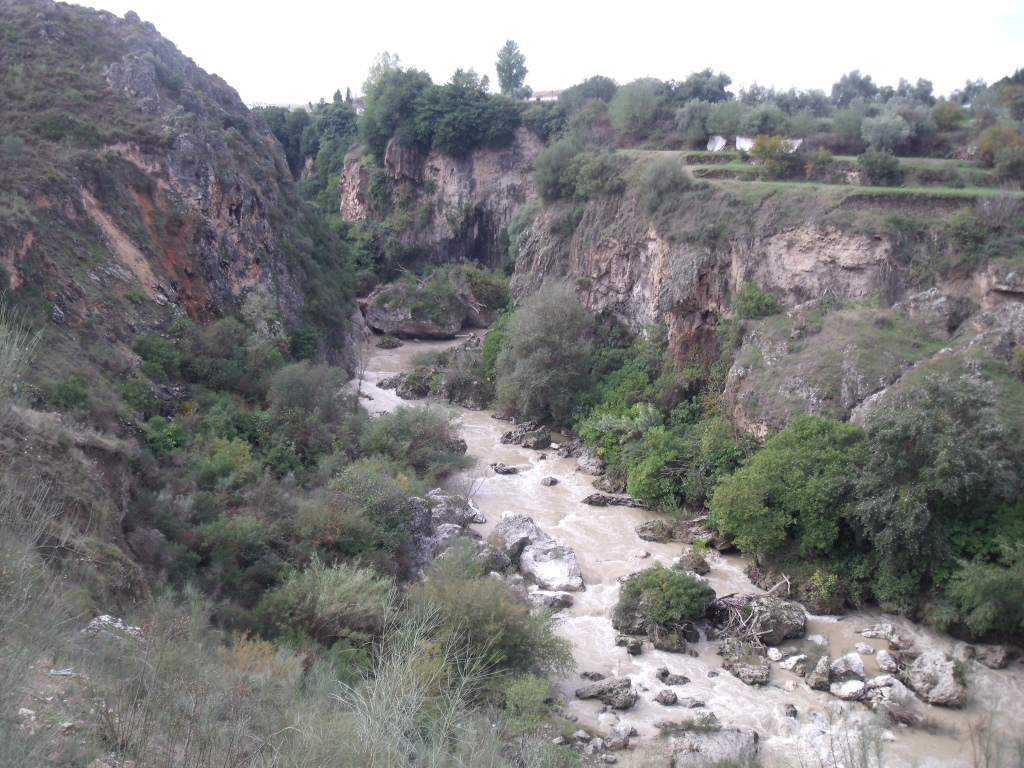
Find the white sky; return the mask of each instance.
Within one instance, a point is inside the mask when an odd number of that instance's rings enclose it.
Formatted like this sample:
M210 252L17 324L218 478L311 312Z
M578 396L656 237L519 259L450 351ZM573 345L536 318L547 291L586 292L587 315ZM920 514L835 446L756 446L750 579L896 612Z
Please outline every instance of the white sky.
M992 82L1024 65L1024 0L986 0L978 4L940 0L831 0L688 2L591 3L525 0L513 4L462 0L364 2L197 0L87 0L79 4L101 7L119 15L133 9L205 70L222 76L247 102L296 103L329 99L336 89L358 91L374 56L384 50L400 55L403 65L428 71L436 82L446 82L457 67L489 75L495 91L494 61L506 39L515 39L526 57L527 83L537 90L561 89L598 73L623 83L642 76L682 80L688 73L708 67L731 75L734 89L751 83L827 91L840 75L858 67L881 85L924 77L934 82L936 94L947 94L971 78Z

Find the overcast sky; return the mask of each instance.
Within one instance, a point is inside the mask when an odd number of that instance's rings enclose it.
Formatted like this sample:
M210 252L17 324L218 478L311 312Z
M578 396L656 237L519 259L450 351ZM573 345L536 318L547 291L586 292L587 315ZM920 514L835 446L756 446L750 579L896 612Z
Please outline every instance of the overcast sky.
M858 67L880 84L895 85L900 77L932 79L937 94L947 94L971 78L992 82L1024 65L1024 0L986 0L981 4L925 0L769 1L592 3L527 0L511 3L469 2L465 0L365 2L198 0L100 0L80 4L100 7L120 15L133 9L206 71L218 74L236 88L245 102L298 103L330 98L336 89L359 91L373 57L383 50L400 56L403 65L428 71L436 82L446 81L459 66L489 75L496 91L495 55L507 39L514 39L526 57L527 83L536 90L561 89L598 73L624 83L641 76L682 80L688 73L708 67L731 75L734 89L751 83L827 91L840 75Z

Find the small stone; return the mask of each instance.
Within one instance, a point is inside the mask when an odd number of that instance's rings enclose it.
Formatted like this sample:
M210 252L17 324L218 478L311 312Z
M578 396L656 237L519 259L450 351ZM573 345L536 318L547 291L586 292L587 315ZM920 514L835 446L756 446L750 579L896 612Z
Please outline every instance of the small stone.
M796 665L807 659L806 654L797 654L786 659L779 664L780 668L792 671Z
M866 671L863 661L858 653L849 653L831 663L830 668L831 674L837 678L846 679L853 678L863 680L866 678Z
M54 323L58 325L63 325L65 322L65 314L58 305L54 305L51 312L51 318Z
M637 553L636 557L640 559L646 559L651 557L651 553L645 550L641 550Z
M685 676L676 674L670 672L667 667L660 667L655 672L655 677L661 682L666 685L682 685L690 682L689 678Z
M839 698L845 700L859 700L864 695L866 684L860 680L849 680L842 683L833 683L830 687L830 692Z
M784 656L782 652L778 648L772 647L767 649L767 656L769 660L775 662L779 662L783 660Z
M562 746L567 744L568 740L563 736L558 736L552 740L552 744L556 746Z
M797 688L797 681L791 679L783 682L782 686L783 690L790 693L794 692Z
M791 704L787 704L785 710L785 716L792 718L797 718L798 714L797 710L795 706Z
M876 663L880 670L887 673L896 673L898 670L898 666L893 656L888 650L882 649L877 651L875 658Z
M707 674L708 679L709 678L714 678L718 676L719 676L719 672L713 670L709 670Z
M609 754L603 756L603 762L610 764L615 764L618 760L616 756Z
M892 624L884 623L880 623L857 631L861 636L871 639L882 639L887 640L895 634L895 629Z
M588 742L591 738L590 734L584 730L578 730L572 734L572 739L575 741Z
M820 658L811 672L807 675L806 680L808 687L815 690L829 690L829 682L830 672L829 657L826 655Z
M655 696L655 701L663 705L668 706L676 704L678 700L677 694L673 691L669 689L664 689Z
M640 655L643 651L642 641L637 638L624 635L620 635L616 637L615 644L619 647L625 647L629 655Z
M603 751L605 747L604 740L599 737L595 737L588 742L588 746L592 748L594 752Z
M855 649L859 654L866 655L872 655L875 653L875 649L867 643L860 642L855 645Z
M551 476L549 476L542 479L541 482L542 486L550 487L558 484L558 479Z
M828 640L824 636L815 634L816 635L808 635L806 639L813 644L822 647L828 646L829 644Z
M604 679L608 676L598 672L589 671L585 671L580 673L580 677L586 679L596 682Z
M691 709L706 706L705 701L690 697L677 698L677 704L682 707Z
M1007 667L1009 660L1009 655L1006 648L1000 645L976 645L975 660L987 668L995 670Z

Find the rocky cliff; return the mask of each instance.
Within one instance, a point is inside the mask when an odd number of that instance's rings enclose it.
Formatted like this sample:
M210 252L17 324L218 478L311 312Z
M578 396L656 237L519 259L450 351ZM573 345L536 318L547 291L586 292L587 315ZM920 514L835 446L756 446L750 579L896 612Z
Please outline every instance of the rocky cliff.
M543 147L542 141L528 129L518 128L509 146L474 150L461 157L451 157L434 150L424 153L414 148L404 147L393 140L386 147L383 170L395 189L391 214L398 226L395 234L404 247L419 250L427 261L448 262L469 259L487 266L499 266L505 258L505 247L500 241L501 232L508 226L515 211L535 194L531 177L533 160ZM341 200L340 211L347 222L354 223L366 219L370 214L368 195L371 180L365 158L353 157L347 160L339 184Z
M2 89L0 123L5 126L0 178L5 214L0 219L0 257L13 287L72 330L101 324L108 340L123 339L176 313L202 320L221 315L244 291L257 285L267 286L285 323L297 324L303 311L304 265L324 256L315 252L328 246L317 233L301 232L309 217L295 193L281 148L260 118L250 114L233 89L215 75L209 75L132 12L121 19L109 13L40 0L16 0L0 8Z

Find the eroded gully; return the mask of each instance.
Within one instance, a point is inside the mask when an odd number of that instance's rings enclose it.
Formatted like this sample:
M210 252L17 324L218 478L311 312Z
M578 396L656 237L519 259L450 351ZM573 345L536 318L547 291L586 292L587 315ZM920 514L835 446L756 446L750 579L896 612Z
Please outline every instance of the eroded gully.
M559 614L558 634L572 641L578 670L630 676L641 696L634 708L624 712L603 712L599 702L577 700L572 693L583 681L576 675L558 682L568 713L577 716L581 724L603 731L620 719L634 725L640 733L629 753L618 753L620 766L667 766L667 741L658 737L655 721L684 719L690 711L652 701L663 686L653 674L662 665L692 681L674 689L680 695L703 700L725 726L749 727L760 733L764 765L820 765L819 757L800 753L814 713L835 715L838 701L826 693L810 690L798 676L773 665L768 686L751 688L722 669L715 643L702 641L692 647L699 655L673 654L648 648L636 658L615 645L610 616L619 594L618 578L658 562L668 565L681 554L684 545L648 543L637 538L634 527L654 516L651 512L623 507L591 507L580 501L593 492L592 477L578 472L575 459L559 459L553 451L540 452L500 443L500 435L510 427L506 422L491 418L491 413L462 410L462 434L477 465L450 481L451 489L462 492L475 484L474 500L488 521L475 527L485 537L507 509L530 515L544 531L574 548L587 589L575 595L575 605ZM929 729L891 728L895 740L885 744L885 766L975 766L970 734L974 724L993 722L999 734L1012 738L1024 720L1024 666L1018 661L1002 671L971 665L968 706L962 711L924 705ZM953 639L896 616L860 611L839 616L808 616L808 633L827 636L832 659L853 650L856 643L865 642L877 648L887 647L884 640L865 640L855 630L882 620L895 625L901 635L913 638L916 649L952 650ZM411 371L415 352L455 345L458 341L408 343L394 351L367 347L362 392L370 398L362 401L371 413L379 414L405 403L391 390L380 390L375 383L396 373ZM735 555L712 555L707 578L717 594L760 592L742 572L747 562ZM517 475L495 475L487 466L496 461L518 467ZM881 674L870 655L863 658L869 674ZM557 478L558 484L547 488L539 482L548 475ZM798 720L786 717L785 709L790 704L797 708ZM788 679L798 683L792 693L782 687Z

